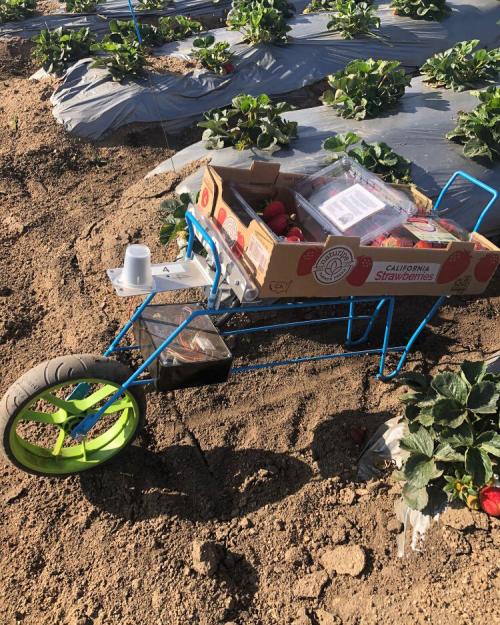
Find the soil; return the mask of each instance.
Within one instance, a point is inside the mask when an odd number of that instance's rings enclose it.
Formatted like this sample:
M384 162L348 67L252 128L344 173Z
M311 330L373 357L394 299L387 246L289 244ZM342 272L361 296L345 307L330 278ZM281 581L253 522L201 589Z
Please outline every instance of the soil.
M148 70L150 68L153 73L163 74L168 73L186 74L193 71L194 69L203 67L197 60L185 60L171 55L165 56L154 56L150 55L147 59Z
M366 427L368 435L400 409L396 387L376 381L377 359L368 356L234 375L226 384L149 396L146 427L132 447L99 471L62 479L33 477L0 462L0 623L7 625L149 625L398 624L465 625L494 622L498 604L500 527L498 521L476 512L469 523L433 523L419 552L407 548L404 558L397 557L394 503L400 499L399 488L390 475L367 483L356 482L357 461L361 448L350 436L351 428ZM174 186L199 164L146 180L142 177L169 154L167 147L142 145L139 138L111 146L93 145L68 136L55 122L50 112L51 83L33 83L13 75L3 79L0 117L0 332L1 394L20 374L45 359L68 353L101 353L137 303L114 296L104 269L121 265L126 243L142 241L151 247L154 261L175 258L176 246L162 247L158 241L158 203L171 196ZM481 359L499 350L500 273L481 298L451 298L416 343L408 368L433 372L466 359ZM343 337L339 328L316 328L244 337L233 347L237 363L334 351ZM431 302L425 299L402 301L392 339L397 345ZM207 565L193 559L193 549L214 559ZM380 344L381 327L375 327L371 347ZM187 293L163 298L192 300L197 294Z

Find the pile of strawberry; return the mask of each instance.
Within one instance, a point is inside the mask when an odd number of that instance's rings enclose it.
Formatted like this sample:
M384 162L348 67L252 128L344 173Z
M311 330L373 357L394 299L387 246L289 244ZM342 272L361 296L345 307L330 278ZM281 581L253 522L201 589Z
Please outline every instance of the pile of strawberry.
M403 226L394 230L387 234L383 234L376 238L370 245L377 247L388 247L421 248L425 249L434 248L446 248L448 243L431 242L414 238ZM458 224L451 220L441 218L437 218L436 221L438 225L455 236L457 240L465 241L469 240L469 234ZM408 223L412 223L420 221L426 221L427 217L414 217L408 219Z
M279 237L285 237L286 241L291 242L299 242L304 241L304 234L300 227L294 222L293 215L290 215L284 203L279 200L274 200L267 203L263 211L262 218L270 229Z

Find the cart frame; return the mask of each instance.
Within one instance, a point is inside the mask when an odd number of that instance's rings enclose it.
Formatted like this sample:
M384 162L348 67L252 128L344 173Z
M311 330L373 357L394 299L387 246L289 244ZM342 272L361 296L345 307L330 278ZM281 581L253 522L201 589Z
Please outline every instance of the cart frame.
M400 373L416 340L448 296L444 295L437 298L404 345L390 346L390 337L396 302L396 296L349 297L268 304L252 304L235 307L218 307L216 302L221 284L222 269L218 251L215 242L192 212L188 211L186 217L189 235L186 253L187 260L193 258L193 247L196 239L205 243L210 250L215 268L213 280L207 299L207 308L193 311L148 357L95 414L87 415L69 434L77 440L82 440L109 407L132 385L154 385L155 379L140 377L159 356L194 319L201 316L214 317L238 313L248 314L271 311L285 311L327 307L347 306L349 312L345 315L324 317L315 319L260 325L220 331L223 337L347 321L345 345L350 346L361 345L367 341L377 319L385 309L385 318L382 343L381 347L301 357L238 366L231 369L231 374L302 363L365 355L379 355L377 378L385 382L392 380ZM457 171L450 178L441 191L431 212L436 214L448 190L458 176L487 191L492 196L477 219L473 232L477 231L487 213L497 199L499 192L462 171ZM142 302L102 355L108 357L115 353L140 349L140 345L120 346L121 341L157 294L154 290ZM400 354L398 363L391 372L385 373L387 355L391 353ZM356 307L362 304L373 304L374 308L372 314L356 314ZM75 399L85 396L87 389L84 382L76 388L69 399ZM353 338L355 322L366 321L366 327L359 337Z

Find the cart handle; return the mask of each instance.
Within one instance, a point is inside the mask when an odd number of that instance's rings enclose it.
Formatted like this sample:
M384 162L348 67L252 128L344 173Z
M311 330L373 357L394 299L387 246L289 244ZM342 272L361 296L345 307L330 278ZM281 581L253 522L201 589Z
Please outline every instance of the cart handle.
M209 308L214 308L215 304L220 280L222 271L219 255L214 241L192 213L188 211L184 214L188 228L189 236L186 253L186 257L190 260L193 256L193 249L195 234L194 228L199 232L201 236L209 246L212 253L216 269L214 279L211 288L207 303Z
M473 184L481 188L492 195L492 197L483 210L477 220L472 232L477 232L484 218L498 197L498 191L489 186L465 172L459 170L452 174L452 175L442 189L436 201L432 212L436 213L439 206L443 198L450 187L457 177L460 177L464 178Z

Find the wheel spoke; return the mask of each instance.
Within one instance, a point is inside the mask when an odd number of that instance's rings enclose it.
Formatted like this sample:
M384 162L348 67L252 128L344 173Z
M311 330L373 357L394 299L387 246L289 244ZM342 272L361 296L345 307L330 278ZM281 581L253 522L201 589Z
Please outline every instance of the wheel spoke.
M101 401L117 392L117 388L111 385L107 384L93 393L87 397L77 400L73 402L76 407L82 411L89 409Z
M23 420L42 423L54 425L58 425L63 423L67 420L67 415L64 411L60 411L53 413L47 413L26 409L21 412L21 419Z
M41 396L42 399L51 404L65 411L70 414L75 415L80 413L82 411L76 406L76 402L71 402L57 397L51 393L47 392Z
M61 455L60 454L65 438L66 438L66 432L61 428L59 433L54 447L52 451L52 455L55 456Z
M128 409L133 407L132 402L127 398L123 398L125 399L115 401L114 403L105 410L105 414L110 414Z

